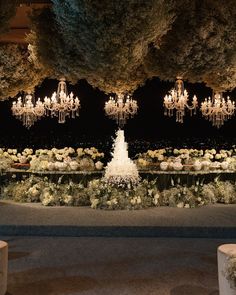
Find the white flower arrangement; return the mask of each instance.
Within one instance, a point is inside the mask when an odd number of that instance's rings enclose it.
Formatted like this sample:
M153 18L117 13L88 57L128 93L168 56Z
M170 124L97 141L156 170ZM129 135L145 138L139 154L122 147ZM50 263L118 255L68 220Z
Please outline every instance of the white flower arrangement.
M47 170L51 171L55 170L62 171L93 170L102 170L103 166L101 159L104 157L104 153L100 153L97 149L93 147L84 149L82 148L74 149L70 147L66 147L62 149L53 148L50 150L42 149L36 150L34 154L30 163L31 170L35 171L39 170L40 171L47 171Z
M86 193L82 184L76 184L71 181L65 183L61 183L61 179L60 177L57 183L52 182L46 177L46 178L31 176L25 180L10 183L10 184L4 187L3 192L3 197L12 199L18 202L40 202L46 206L56 206L54 205L63 206L70 206L89 205L90 203Z
M157 186L156 181L149 181L145 180L141 181L138 185L132 188L130 187L125 188L117 186L110 186L101 179L97 179L90 181L87 189L87 193L90 197L91 207L94 208L108 209L112 210L117 209L137 209L149 207L154 206L160 206L159 200L160 196Z
M144 179L135 187L127 186L126 188L117 186L111 186L101 179L95 179L90 181L86 187L82 184L76 184L70 180L65 183L62 182L63 176L59 178L57 182L51 182L48 178L38 177L32 175L28 178L21 181L11 182L2 189L2 197L9 198L19 202L40 202L46 206L68 206L91 205L92 208L111 209L137 209L158 206L168 206L180 208L192 208L215 203L223 203L227 204L236 203L236 185L228 181L221 181L217 178L212 182L205 184L202 182L205 180L198 180L190 187L181 184L180 178L175 181L171 178L171 183L172 187L161 191L159 190L157 180L151 180Z
M198 171L201 170L229 170L236 171L236 149L224 150L219 150L218 152L214 149L199 150L195 149L174 149L169 149L149 150L145 153L140 154L136 155L136 163L140 169L149 169L153 167L154 169L167 170L189 170L189 169ZM169 163L167 168L165 163ZM177 161L180 164L176 164Z
M215 184L217 197L217 201L221 203L229 204L236 203L236 196L235 185L234 185L229 181L220 181L217 179L216 178Z
M227 260L227 264L226 262L225 269L224 268L223 273L226 278L229 282L232 289L236 289L236 256L231 255Z
M29 167L33 171L50 171L57 170L61 171L94 170L102 170L104 165L102 161L104 157L104 153L98 151L95 147L87 148L78 148L76 149L69 147L59 149L55 148L49 149L39 149L35 151L29 148L25 148L22 152L17 151L17 149L6 149L0 148L0 170L8 170L15 163L16 168L21 167L20 164L26 168ZM153 169L166 171L171 170L181 171L182 170L192 170L199 171L201 170L236 171L236 149L224 150L217 151L214 149L201 150L193 149L169 149L149 150L145 153L136 156L136 163L140 169Z
M34 152L33 149L25 148L22 152L18 152L17 149L6 149L0 148L0 170L9 170L14 163L18 169L21 165L25 165L23 166L28 167L33 171L48 171L56 170L63 171L90 170L102 170L103 168L102 158L104 157L104 153L99 152L95 147L83 149L84 148L79 148L76 150L71 147L66 147L62 149L52 148L51 150L45 149L39 149Z

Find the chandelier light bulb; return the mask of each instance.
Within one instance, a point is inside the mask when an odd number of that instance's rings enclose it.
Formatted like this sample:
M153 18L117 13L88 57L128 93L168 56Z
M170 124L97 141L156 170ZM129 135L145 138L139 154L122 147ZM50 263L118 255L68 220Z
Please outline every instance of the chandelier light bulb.
M108 101L105 103L105 107L104 107L106 115L110 118L114 120L115 120L118 125L118 126L122 128L126 123L128 119L134 116L137 112L138 108L137 101L132 99L129 94L119 94L114 97L110 96Z
M176 114L176 122L183 123L183 119L185 115L185 111L186 109L190 111L190 115L194 114L195 116L198 105L198 101L196 95L193 96L191 105L188 104L189 97L188 93L186 89L184 89L184 85L183 81L181 77L177 77L174 89L170 90L169 94L167 94L164 98L164 115L168 116L170 117L174 115L174 111Z
M42 117L44 116L45 112L44 104L43 103L40 99L40 98L35 102L34 94L32 94L29 92L22 97L18 97L17 99L18 100L13 102L12 107L11 109L14 116L18 119L22 121L24 126L29 129L34 123Z
M79 116L80 102L79 98L77 97L74 98L74 94L72 92L68 95L67 86L64 78L61 78L58 85L57 91L52 94L51 98L47 97L44 98L44 104L46 109L46 113L47 115L51 115L51 117L58 117L58 122L61 123L65 123L67 117L76 118L74 117Z
M222 93L216 92L213 96L212 98L205 98L204 102L201 103L201 110L203 117L211 122L214 127L220 128L224 123L226 121L232 117L234 115L235 111L235 102L231 100L229 96L227 96L226 100L222 95Z

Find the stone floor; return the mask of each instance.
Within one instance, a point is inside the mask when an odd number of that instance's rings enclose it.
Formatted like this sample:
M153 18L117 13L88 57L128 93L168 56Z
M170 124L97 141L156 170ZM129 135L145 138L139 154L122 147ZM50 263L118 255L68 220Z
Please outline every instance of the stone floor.
M38 203L18 203L11 201L6 201L0 200L0 225L67 225L74 226L78 225L83 226L109 226L155 226L159 225L166 226L199 226L203 227L210 226L223 226L232 227L236 226L236 204L225 205L223 204L218 204L189 209L166 207L161 207L136 210L95 210L88 207L46 207Z
M9 242L9 270L8 295L74 295L78 294L89 295L192 295L218 295L216 250L220 244L236 242L235 240L186 239L168 238L72 238L40 237L0 237Z
M26 204L16 203L9 201L0 201L0 235L11 236L60 236L95 237L174 237L197 238L236 238L236 205L227 205L219 204L191 209L184 209L165 207L151 208L147 209L130 211L126 210L95 210L88 207L45 207L40 204Z

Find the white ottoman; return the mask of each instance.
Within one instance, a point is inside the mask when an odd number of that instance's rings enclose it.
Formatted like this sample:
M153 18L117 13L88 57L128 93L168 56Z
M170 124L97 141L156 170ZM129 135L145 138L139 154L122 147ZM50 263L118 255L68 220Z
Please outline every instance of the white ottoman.
M236 244L225 244L218 247L217 255L218 257L218 270L219 290L219 295L236 295L236 289L232 289L229 282L226 278L224 274L225 269L228 261L226 260L233 255L236 256Z
M7 281L8 263L8 245L6 242L0 241L0 295L5 295L7 291Z

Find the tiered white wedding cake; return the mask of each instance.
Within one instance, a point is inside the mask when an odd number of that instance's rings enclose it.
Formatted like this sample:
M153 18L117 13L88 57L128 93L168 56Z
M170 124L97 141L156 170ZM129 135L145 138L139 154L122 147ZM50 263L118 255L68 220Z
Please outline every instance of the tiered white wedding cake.
M106 169L104 178L108 183L120 185L129 184L136 185L139 181L139 176L137 167L135 163L129 158L128 153L128 146L125 140L124 134L124 130L118 130L116 135L117 135L113 145L114 150L112 154L113 156L112 160L110 161L105 169Z

